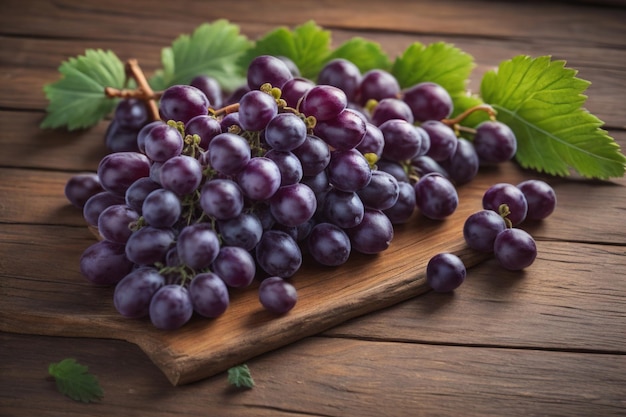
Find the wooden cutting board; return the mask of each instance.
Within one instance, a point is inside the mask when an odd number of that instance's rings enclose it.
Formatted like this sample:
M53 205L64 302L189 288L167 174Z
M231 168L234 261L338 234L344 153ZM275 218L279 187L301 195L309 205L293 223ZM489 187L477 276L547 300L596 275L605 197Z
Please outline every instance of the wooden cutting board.
M32 246L22 244L23 250L32 251L32 265L15 267L31 269L33 277L16 276L10 271L1 273L5 277L0 283L0 330L21 333L77 337L113 338L129 341L139 346L175 385L190 383L224 371L253 357L325 330L352 318L407 300L429 290L425 280L425 268L431 256L446 251L458 254L468 268L490 256L467 249L462 236L463 223L470 214L481 209L482 193L495 182L518 183L525 175L511 163L497 168L481 173L477 179L459 189L460 205L454 215L443 221L428 220L416 213L409 222L395 228L395 236L389 249L379 255L369 256L353 253L347 263L339 267L325 267L306 260L301 270L291 280L298 290L298 303L287 315L277 316L264 310L258 301L256 284L244 290L232 291L230 308L218 319L207 319L194 316L191 322L175 332L156 330L147 319L136 320L123 318L114 309L112 303L113 288L94 287L85 282L78 273L78 259L82 250L92 243L84 228L72 228L75 232L47 237L43 235L31 238ZM39 265L37 251L58 251L59 265ZM10 236L4 237L10 242L25 238L16 235L15 240Z

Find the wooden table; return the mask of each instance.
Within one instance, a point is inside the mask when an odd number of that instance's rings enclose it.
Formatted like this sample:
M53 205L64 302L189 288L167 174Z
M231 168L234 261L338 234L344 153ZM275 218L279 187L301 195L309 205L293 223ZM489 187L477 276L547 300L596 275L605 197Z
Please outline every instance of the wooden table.
M530 415L595 416L626 415L626 220L626 178L602 182L546 178L556 189L560 206L551 218L531 227L540 251L536 262L522 273L505 273L491 259L469 269L467 282L453 294L429 293L353 320L248 361L257 387L242 392L228 385L225 373L188 385L174 387L137 346L119 340L0 333L0 416L204 415L219 416L381 416L385 415L524 416ZM586 107L605 122L607 131L626 149L626 23L626 4L618 1L538 2L497 2L484 0L296 2L283 0L226 2L202 1L28 1L3 0L0 6L0 127L0 280L42 275L76 274L77 259L60 259L58 253L79 254L89 241L80 214L63 202L63 184L74 172L93 170L106 151L102 140L107 122L82 132L40 131L46 103L41 86L57 79L60 62L89 48L113 49L122 59L137 57L148 73L159 67L160 48L202 23L225 17L238 25L251 40L279 25L295 26L311 19L333 31L335 44L357 35L378 41L392 57L417 40L426 44L440 40L451 42L474 56L478 65L469 87L476 90L483 72L518 54L550 55L579 70L580 77L591 81ZM48 363L74 356L99 378L106 397L99 404L80 404L60 395L47 375ZM537 173L523 172L512 163L502 167L501 177L538 177ZM485 189L495 177L482 175L472 184Z

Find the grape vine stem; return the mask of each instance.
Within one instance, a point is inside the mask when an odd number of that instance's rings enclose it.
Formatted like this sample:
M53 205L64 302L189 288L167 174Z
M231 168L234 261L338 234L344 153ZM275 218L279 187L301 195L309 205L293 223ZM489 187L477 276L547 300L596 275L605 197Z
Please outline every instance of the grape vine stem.
M471 114L477 111L483 111L487 113L490 118L495 118L496 112L494 108L487 104L481 104L469 108L455 117L450 119L442 119L441 122L449 126L453 126L459 124L467 117Z
M136 59L129 59L126 63L125 68L127 77L135 80L138 87L135 89L119 89L111 87L105 87L105 95L110 98L120 98L124 99L133 98L139 99L145 102L151 119L154 120L160 120L160 117L156 101L160 98L162 92L154 92L150 86L145 76Z

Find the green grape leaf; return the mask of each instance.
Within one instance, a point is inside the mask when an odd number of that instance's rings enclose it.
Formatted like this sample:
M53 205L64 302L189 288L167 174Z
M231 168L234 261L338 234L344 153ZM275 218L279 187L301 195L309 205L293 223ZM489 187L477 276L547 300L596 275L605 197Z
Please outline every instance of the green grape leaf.
M626 158L620 151L619 145L602 128L603 122L583 107L587 97L583 93L591 83L576 77L578 71L565 67L565 60L552 60L549 55L536 58L521 55L501 63L497 70L487 71L482 80L480 89L482 98L497 110L497 119L510 126L516 135L518 147L515 157L522 167L560 176L571 175L571 168L584 177L604 179L623 176L625 171Z
M189 84L196 75L208 75L216 79L225 90L233 90L244 82L243 72L237 62L244 53L253 45L245 36L240 34L239 26L222 19L210 23L206 23L197 27L191 35L185 34L178 37L171 46L163 49L161 56L163 68L150 79L150 86L156 90L161 90L176 84Z
M363 73L373 69L382 69L388 71L391 67L391 61L379 43L373 42L360 37L354 37L339 46L327 57L326 62L338 58L342 58L354 63L359 69Z
M309 21L296 27L291 31L285 27L280 27L268 33L257 41L254 47L248 50L241 62L243 67L247 68L249 64L256 56L263 55L283 56L292 60L298 68L302 76L306 78L315 79L330 52L331 36L330 31L324 30L313 21Z
M104 393L96 377L88 372L88 367L80 364L74 359L68 358L56 363L49 364L49 373L55 380L58 390L74 400L87 403L99 400L103 397Z
M47 114L39 127L44 128L57 128L66 126L69 131L93 126L111 112L116 105L116 101L106 97L104 91L105 87L123 88L125 80L125 72L124 65L112 51L87 49L84 55L70 58L62 63L59 68L62 78L55 82L45 85L43 89L48 101Z
M228 382L238 388L244 387L246 388L250 388L254 387L255 383L251 376L250 370L246 364L235 366L228 369Z

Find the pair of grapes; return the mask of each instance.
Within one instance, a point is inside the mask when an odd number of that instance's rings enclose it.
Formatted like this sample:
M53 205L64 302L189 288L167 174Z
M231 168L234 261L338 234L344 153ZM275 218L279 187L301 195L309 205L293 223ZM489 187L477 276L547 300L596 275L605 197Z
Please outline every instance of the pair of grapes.
M556 195L552 187L544 181L533 179L524 181L519 184L498 183L490 187L483 195L483 209L469 216L464 223L463 234L466 244L474 250L486 253L493 253L498 262L507 270L516 271L524 269L533 263L537 255L536 242L530 234L519 228L514 227L526 220L544 220L556 209ZM427 282L436 292L450 292L462 284L466 275L465 266L458 256L448 253L441 253L432 258L427 265Z

